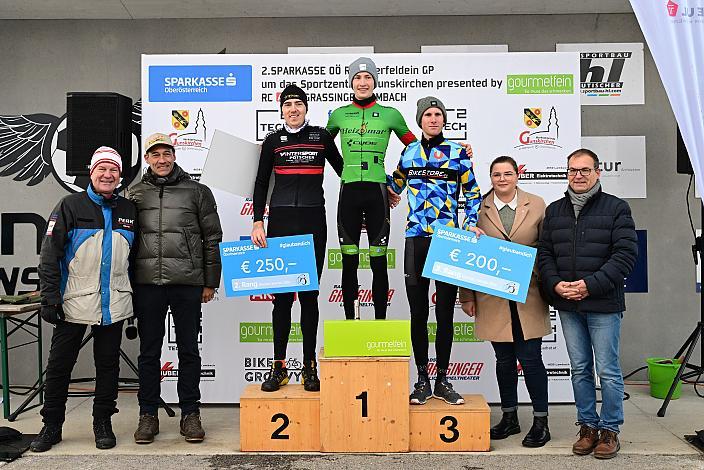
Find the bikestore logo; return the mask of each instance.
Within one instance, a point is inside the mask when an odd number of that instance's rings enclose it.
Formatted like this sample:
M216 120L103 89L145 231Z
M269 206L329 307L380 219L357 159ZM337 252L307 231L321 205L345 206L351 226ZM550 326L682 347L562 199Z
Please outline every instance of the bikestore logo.
M574 94L574 78L572 74L518 74L514 75L507 75L506 81L507 87L507 94Z
M342 254L340 249L328 249L327 258L327 268L331 269L342 270ZM370 255L368 249L359 249L359 269L370 269ZM394 249L387 248L386 252L387 264L387 269L395 269L396 265L396 250Z
M251 198L246 198L240 210L240 215L248 217L249 219L253 219L254 211L253 203ZM264 216L264 220L268 219L268 206L265 206Z
M580 87L582 96L619 96L623 93L624 87L624 83L621 79L622 72L628 61L632 59L633 51L596 51L594 52L580 52Z
M549 168L544 171L528 171L528 165L524 164L519 164L518 176L520 180L526 180L536 182L563 181L567 181L566 167L553 169Z
M480 380L481 375L485 362L476 362L466 361L464 362L450 362L447 371L447 377L449 380L472 381L476 381ZM430 379L435 379L437 375L437 365L434 359L428 363L428 375Z
M172 66L151 65L148 70L149 80L149 102L237 102L252 101L252 65L207 65L202 66L186 65Z
M239 343L273 343L273 327L271 322L240 322L239 327ZM289 343L302 343L302 333L300 323L292 323L289 335Z
M273 359L269 357L244 357L244 380L249 383L253 382L258 383L265 381L269 378L273 364ZM297 358L289 358L285 360L289 378L289 383L296 382L300 384L303 365L301 360Z
M358 290L358 297L360 307L373 307L373 298L371 289L364 289L360 287ZM343 293L340 285L335 285L329 296L328 301L330 303L336 303L343 307ZM387 306L390 306L396 289L389 289L387 296Z
M179 369L176 368L173 362L169 361L165 361L160 370L160 381L176 381L179 375ZM215 370L214 366L210 365L204 365L201 369L200 375L201 379L205 379L205 381L209 381L207 379L215 379Z
M559 143L559 122L556 107L551 106L547 119L545 119L542 108L524 108L522 118L524 126L529 129L519 133L518 138L519 144L514 147L519 150L528 149L540 149L538 148L550 149L563 148Z

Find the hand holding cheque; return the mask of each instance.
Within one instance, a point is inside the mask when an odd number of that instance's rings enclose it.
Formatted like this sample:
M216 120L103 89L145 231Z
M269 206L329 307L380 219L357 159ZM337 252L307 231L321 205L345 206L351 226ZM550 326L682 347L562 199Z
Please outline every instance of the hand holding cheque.
M423 276L518 302L525 302L536 255L536 249L484 235L479 238L472 232L446 227L438 227L433 236L427 260L424 267Z

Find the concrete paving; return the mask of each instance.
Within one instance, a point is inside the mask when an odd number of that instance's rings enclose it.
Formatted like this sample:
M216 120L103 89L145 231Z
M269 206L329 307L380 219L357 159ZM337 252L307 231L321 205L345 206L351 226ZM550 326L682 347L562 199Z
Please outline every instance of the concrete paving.
M113 417L113 425L118 441L118 447L105 451L97 450L94 445L91 424L91 398L70 398L62 442L46 454L27 454L7 467L12 470L25 468L84 469L138 468L142 469L251 468L297 469L302 468L387 468L391 464L398 468L444 468L474 469L519 467L526 468L600 468L617 465L621 468L651 468L704 469L704 455L685 441L683 436L704 428L704 399L697 397L691 386L683 386L682 398L671 403L665 418L655 416L662 401L649 397L647 385L628 385L629 400L624 403L626 418L620 437L622 449L616 460L605 463L590 456L580 458L571 454L571 447L576 434L574 405L553 405L550 409L550 425L552 440L542 449L529 449L521 446L522 435L530 428L531 414L529 407L521 407L519 413L525 432L501 441L492 441L490 453L460 454L397 454L373 456L369 455L293 454L284 456L265 454L243 454L239 452L239 408L232 406L204 406L201 412L207 435L203 444L187 444L179 434L178 417L170 418L162 411L160 415L161 431L153 445L136 445L131 437L137 423L137 406L135 393L121 393L118 405L121 411ZM2 422L26 433L36 433L41 427L41 418L36 409L21 415L15 423ZM492 424L499 420L500 411L495 405L492 409Z

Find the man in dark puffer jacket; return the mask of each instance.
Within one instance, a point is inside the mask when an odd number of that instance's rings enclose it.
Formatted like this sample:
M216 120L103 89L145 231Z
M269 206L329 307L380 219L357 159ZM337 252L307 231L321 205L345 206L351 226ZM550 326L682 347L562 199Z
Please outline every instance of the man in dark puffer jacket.
M577 420L580 427L580 438L573 446L573 453L584 456L594 451L594 457L605 459L614 457L620 448L618 437L619 427L623 422L623 381L619 358L620 330L622 315L625 308L624 279L633 269L637 255L637 242L635 228L629 206L625 201L602 191L599 180L600 173L598 155L587 149L579 149L568 157L568 188L565 197L548 205L538 250L538 265L544 289L551 298L550 302L559 312L572 370L571 377L577 410ZM596 358L596 370L601 380L602 398L601 416L597 413L593 358Z
M181 412L181 433L188 442L201 442L204 437L199 411L201 362L198 345L201 316L201 304L211 301L220 282L221 263L218 246L223 236L214 198L209 188L195 181L175 163L175 149L168 135L157 133L146 139L145 161L150 165L141 182L131 188L130 197L137 207L140 226L135 273L134 297L140 342L140 354L138 360L140 389L138 395L140 410L139 424L134 436L137 443L150 443L159 432L158 411L160 392L160 362L167 310L170 306L175 330L179 363L178 383L177 387Z

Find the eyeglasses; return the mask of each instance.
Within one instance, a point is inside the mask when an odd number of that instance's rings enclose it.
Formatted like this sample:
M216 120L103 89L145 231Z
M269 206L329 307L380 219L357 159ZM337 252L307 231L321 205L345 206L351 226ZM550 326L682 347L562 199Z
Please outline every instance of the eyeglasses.
M516 174L515 172L507 172L501 173L497 172L491 174L491 178L496 179L501 179L502 176L505 179L509 179L517 175Z
M568 175L573 177L577 175L579 172L582 176L586 177L590 176L591 172L596 169L586 167L588 168L568 168L568 172L567 170Z

